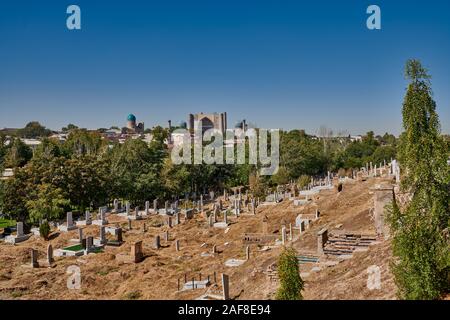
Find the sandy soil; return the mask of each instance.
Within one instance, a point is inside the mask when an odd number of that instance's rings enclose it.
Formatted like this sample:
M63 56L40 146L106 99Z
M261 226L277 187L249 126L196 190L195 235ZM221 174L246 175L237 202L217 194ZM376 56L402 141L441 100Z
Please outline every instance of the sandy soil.
M124 232L125 243L120 247L106 247L105 252L81 257L57 258L54 268L30 268L30 248L39 249L40 259L44 259L48 242L34 236L29 240L14 246L0 242L0 299L194 299L207 292L220 294L220 274L225 273L230 276L230 296L236 299L273 299L278 285L276 281L270 281L265 272L266 268L277 260L282 246L263 251L256 245L251 245L251 259L238 267L225 267L224 262L230 258L245 259L244 233L261 233L263 229L263 219L267 216L269 233L280 235L281 224L295 224L295 217L300 213L314 213L317 207L321 214L320 218L312 223L311 227L292 244L297 251L315 253L317 246L316 232L326 226L330 232L336 230L363 233L375 233L369 209L373 207L373 196L370 189L382 179L372 179L368 181L346 183L341 194L334 190L322 191L311 204L301 207L294 206L292 201L285 200L275 206L259 206L256 216L243 214L238 218L231 216L229 230L208 227L207 220L199 214L193 219L171 228L167 226L157 226L164 218L155 215L143 221L133 221L133 229ZM355 253L353 258L311 274L305 280L305 289L303 293L305 299L395 299L396 288L389 270L390 250L389 242L385 241L372 246L365 252ZM129 253L131 244L142 239L145 258L141 263L125 264L115 259L117 253ZM210 277L211 281L215 271L218 283L208 288L177 292L177 280L183 285L185 272L188 280ZM381 290L367 290L367 268L373 265L380 266L382 274ZM81 270L81 290L67 289L67 267L77 265ZM77 230L66 233L55 233L50 241L54 249L61 248L79 236ZM118 223L127 229L127 221L112 214L108 218L111 225ZM85 235L99 236L99 226L88 226L83 230ZM160 235L162 248L158 250L153 249L154 235ZM213 245L217 246L218 254L202 258L201 253L212 252ZM169 229L170 240L164 242L163 233ZM175 250L175 239L180 240L180 253ZM147 226L147 232L142 231L144 221ZM298 231L294 229L294 237L298 238Z

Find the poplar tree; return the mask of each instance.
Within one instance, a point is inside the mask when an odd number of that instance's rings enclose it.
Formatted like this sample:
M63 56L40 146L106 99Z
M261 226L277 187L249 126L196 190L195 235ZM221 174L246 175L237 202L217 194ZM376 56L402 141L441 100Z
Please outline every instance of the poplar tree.
M300 276L299 271L299 266L295 250L292 248L285 248L279 257L277 270L280 283L280 286L276 294L276 300L301 300L302 296L301 292L303 289L304 283Z
M439 120L431 88L430 77L427 71L418 60L409 60L406 65L405 72L406 78L410 80L402 109L404 131L400 139L399 152L399 158L402 174L401 189L411 195L411 199L401 211L395 200L389 216L393 238L392 244L394 257L392 268L399 291L398 296L403 299L438 299L449 291L450 275L449 232L450 220L449 201L450 197L449 186L450 177L445 142L441 136Z

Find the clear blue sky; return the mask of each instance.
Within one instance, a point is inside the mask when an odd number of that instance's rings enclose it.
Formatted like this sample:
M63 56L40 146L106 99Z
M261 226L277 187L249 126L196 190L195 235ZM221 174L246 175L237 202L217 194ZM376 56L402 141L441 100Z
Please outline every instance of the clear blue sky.
M377 1L261 1L197 1L191 0L169 1L29 0L0 1L0 127L23 127L28 121L37 120L54 130L70 123L89 128L124 126L128 113L133 113L149 127L158 124L166 125L168 118L175 123L186 119L187 113L228 111L230 125L243 118L264 128L303 128L312 134L322 125L356 134L372 130L381 134L387 131L397 134L401 132L401 107L406 85L403 75L404 62L409 58L419 58L430 70L443 131L450 134L450 1L409 1L403 0ZM69 31L66 27L66 7L71 4L80 5L82 13L82 31ZM380 5L382 12L382 31L371 31L366 28L366 7L371 4Z

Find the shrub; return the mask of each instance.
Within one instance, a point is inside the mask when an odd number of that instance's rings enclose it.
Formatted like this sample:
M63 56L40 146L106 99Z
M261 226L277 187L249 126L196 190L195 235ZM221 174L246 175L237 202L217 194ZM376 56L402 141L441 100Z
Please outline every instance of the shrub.
M280 282L280 286L276 294L276 300L300 300L303 298L301 294L304 285L303 281L300 276L299 271L299 266L295 250L292 248L285 248L281 254L278 261L278 275Z
M306 187L310 183L311 179L308 175L303 175L301 176L300 176L297 182L299 188L302 189Z
M46 240L48 240L49 235L51 230L50 231L50 226L47 220L44 220L40 225L39 229L40 235L40 236Z

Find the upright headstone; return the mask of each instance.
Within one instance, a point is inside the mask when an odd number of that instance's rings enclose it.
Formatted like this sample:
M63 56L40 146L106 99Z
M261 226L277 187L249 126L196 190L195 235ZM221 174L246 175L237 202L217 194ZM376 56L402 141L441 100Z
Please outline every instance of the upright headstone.
M39 267L38 260L38 251L35 249L31 249L31 266L32 268L36 268Z
M86 250L88 253L92 250L93 246L93 238L92 236L88 236L86 240Z
M215 223L214 220L214 215L211 214L208 218L208 223L209 227L213 227L214 223Z
M246 247L246 260L249 260L250 258L250 247L248 244Z
M50 265L54 262L53 253L53 248L51 244L48 244L47 249L47 261L48 265Z
M179 225L180 223L180 216L179 212L176 212L175 215L175 221L176 225Z
M169 241L169 233L167 230L164 234L164 239L165 241Z
M223 295L223 299L225 300L229 300L229 276L225 274L222 274L222 281Z
M284 225L282 228L282 244L285 245L286 243L286 228Z
M159 249L160 247L160 236L158 235L156 235L154 239L154 247L155 249Z
M100 228L100 243L102 244L106 244L107 240L106 239L106 233L105 228L106 227L102 226Z
M67 227L69 228L74 226L73 221L72 212L67 212L67 218L66 216L67 223Z
M117 199L114 199L114 212L117 213L119 212L119 204Z
M145 204L145 214L148 215L149 213L150 205L149 201L146 201Z
M16 227L16 235L17 237L21 237L24 236L23 227L23 222L17 222Z
M135 218L137 219L139 216L139 207L135 207Z
M89 210L88 209L85 213L86 225L88 225L92 224L92 218L91 214Z
M326 228L324 228L320 230L317 235L318 237L318 254L322 255L323 253L324 255L324 249L325 245L328 240L328 232Z
M131 256L132 260L136 263L140 262L143 258L142 241L136 241L131 247Z
M80 245L83 241L83 229L81 228L78 229L79 239L79 240Z
M126 204L126 215L130 215L130 204L128 201Z
M177 252L180 251L180 244L179 240L176 240L175 243L175 248Z
M155 213L157 213L158 207L158 203L157 199L154 199L153 204L153 209Z
M224 211L224 220L225 224L228 224L227 217L227 211Z

